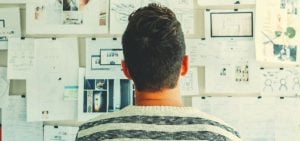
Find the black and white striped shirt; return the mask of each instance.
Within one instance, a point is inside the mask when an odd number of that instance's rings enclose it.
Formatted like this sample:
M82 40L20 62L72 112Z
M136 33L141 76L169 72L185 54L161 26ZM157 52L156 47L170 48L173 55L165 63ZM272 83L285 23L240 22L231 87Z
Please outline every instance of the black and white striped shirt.
M110 141L143 140L194 140L217 141L241 141L240 137L237 131L232 128L221 120L191 107L179 107L157 106L130 106L120 111L108 114L102 115L80 126L76 141L99 141L106 140Z

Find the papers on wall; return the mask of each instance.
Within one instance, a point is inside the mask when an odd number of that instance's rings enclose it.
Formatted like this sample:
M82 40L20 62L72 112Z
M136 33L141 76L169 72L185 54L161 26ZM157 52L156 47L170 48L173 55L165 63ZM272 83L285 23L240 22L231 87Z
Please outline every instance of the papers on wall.
M27 39L13 38L9 38L8 45L8 61L7 65L8 73L8 79L26 79L30 74L33 66L34 56L34 41L35 40L26 38Z
M199 90L198 75L198 69L196 68L190 68L190 69L187 75L181 78L180 83L181 95L195 95L199 94Z
M240 40L253 40L254 21L254 16L255 14L253 9L239 9L238 11L230 10L215 10L205 11L205 38L210 39L233 39L237 38Z
M121 69L121 62L123 59L123 54L121 42L121 39L103 38L99 38L95 39L87 38L86 41L86 77L88 78L92 78L119 79L125 79L125 75L123 73Z
M94 118L98 116L102 113L111 112L117 111L129 105L133 105L133 85L131 81L124 79L116 79L94 78L84 78L84 70L82 67L79 71L79 91L80 91L78 99L78 121L86 121L90 119Z
M300 70L299 66L294 68L286 68L278 69L280 68L274 69L264 69L260 70L261 79L260 83L261 93L262 95L271 96L295 96L300 94Z
M9 93L9 80L7 78L7 69L3 67L0 67L0 107L3 107L7 101L6 102L6 97L8 97Z
M113 34L122 34L125 30L126 27L128 23L128 18L130 14L141 6L141 1L139 0L110 0L110 33Z
M213 60L219 56L219 49L222 44L221 42L204 40L196 39L185 39L186 45L186 52L189 57L191 67L192 66L204 66L212 62L210 61Z
M56 0L38 1L30 0L26 6L26 26L27 34L99 34L108 32L108 8L109 0L64 0Z
M8 43L8 38L11 37L20 37L21 35L20 17L20 13L19 8L0 8L0 50L3 49L7 49ZM0 2L1 4L1 0Z
M218 58L212 59L213 63L207 64L205 68L205 91L208 93L256 93L260 91L257 88L259 87L259 79L257 79L259 76L258 69L258 65L255 61L254 56L254 46L252 41L238 41L240 42L232 41L225 42L219 49L220 53Z
M295 0L265 0L261 1L257 1L256 8L258 14L256 22L256 55L258 61L267 62L277 63L292 64L299 64L300 60L299 59L300 55L299 43L300 35L297 33L299 28L300 22L298 15L299 2Z
M143 6L147 6L150 3L158 3L171 9L176 15L177 20L181 23L182 29L185 34L194 34L194 29L195 31L194 24L195 12L194 1L192 0L144 0L142 4Z
M203 99L200 97L193 97L192 102L193 107L199 108L201 110L209 114L211 114L223 120L230 125L240 133L243 140L252 141L256 140L257 141L283 141L290 140L295 141L300 138L300 124L299 120L300 114L299 110L300 106L299 104L300 98L289 98L279 99L271 98L263 98L259 99L255 98L246 98L211 97Z
M201 6L222 6L229 5L233 5L238 1L236 0L224 0L220 1L208 0L196 0L198 1L198 5ZM257 2L254 0L237 0L240 2L237 4L254 4Z
M77 132L78 132L78 127L74 127L60 126L55 126L45 125L44 128L44 141L75 141Z
M189 34L193 34L194 32L194 4L192 0L188 0L184 1L180 0L131 0L111 0L110 3L110 33L113 34L121 34L124 32L126 27L128 23L128 18L131 13L139 8L143 6L147 6L150 3L159 3L164 6L166 6L172 10L176 15L177 19L181 22L182 28L184 33Z
M43 140L43 123L41 122L27 122L26 119L26 99L21 97L22 96L9 96L7 100L8 100L7 105L3 108L2 113L2 119L3 139L5 141L21 141L19 140L26 141L39 141Z
M60 38L55 40L51 39L35 39L35 61L33 66L33 70L31 76L27 79L26 83L27 89L27 113L28 111L27 120L30 121L38 121L61 120L73 120L76 114L75 101L69 101L66 99L68 88L72 88L78 86L78 75L79 61L77 42L76 38Z

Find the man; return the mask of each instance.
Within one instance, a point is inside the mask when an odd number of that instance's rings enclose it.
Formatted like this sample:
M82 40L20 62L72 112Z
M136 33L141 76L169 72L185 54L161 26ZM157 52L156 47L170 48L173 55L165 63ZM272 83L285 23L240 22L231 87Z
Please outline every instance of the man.
M185 54L185 45L184 38L180 23L177 20L174 13L167 8L154 4L149 4L148 6L138 9L129 16L129 22L126 30L123 36L122 42L124 53L124 60L122 63L122 68L124 73L128 78L133 80L136 88L136 106L130 106L120 111L100 116L80 126L80 130L77 136L77 141L116 140L198 140L221 141L239 141L240 139L237 132L222 121L190 107L183 107L182 101L180 96L179 83L180 76L186 75L189 67L188 58Z

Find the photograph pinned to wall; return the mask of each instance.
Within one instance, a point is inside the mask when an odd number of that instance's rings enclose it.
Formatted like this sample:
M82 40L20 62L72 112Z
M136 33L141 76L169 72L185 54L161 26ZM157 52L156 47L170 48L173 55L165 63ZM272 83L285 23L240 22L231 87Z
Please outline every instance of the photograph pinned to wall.
M257 27L255 33L256 31L256 52L257 60L261 62L271 63L288 64L299 64L300 60L299 59L300 50L299 52L299 44L298 42L300 37L298 32L300 21L298 18L299 14L298 12L298 8L300 4L297 0L280 0L276 1L270 0L263 1L257 1L256 7L256 11L260 13L257 17L256 23Z
M205 38L212 39L226 39L224 40L230 39L249 40L253 40L254 34L254 28L255 11L252 9L238 9L238 11L230 10L213 10L205 11Z
M134 91L132 87L132 82L126 79L116 79L90 78L86 78L84 72L85 72L84 68L80 68L79 71L79 84L79 91L80 91L78 99L78 121L85 121L96 117L104 113L117 111L122 109L129 105L133 105L133 95Z
M0 8L0 50L7 49L8 45L8 39L11 37L21 37L21 33L20 16L20 12L19 8Z
M300 95L299 90L300 92L300 68L298 67L293 67L289 68L285 68L267 69L265 68L260 70L260 71L261 83L260 81L261 94L264 96L293 96Z
M121 69L121 62L123 59L123 54L122 50L121 39L119 38L87 38L86 41L86 77L89 78L96 78L117 79L126 79Z
M35 1L31 0L27 4L26 13L26 17L27 29L26 33L29 34L102 34L108 32L108 12L109 0L57 0L39 1Z

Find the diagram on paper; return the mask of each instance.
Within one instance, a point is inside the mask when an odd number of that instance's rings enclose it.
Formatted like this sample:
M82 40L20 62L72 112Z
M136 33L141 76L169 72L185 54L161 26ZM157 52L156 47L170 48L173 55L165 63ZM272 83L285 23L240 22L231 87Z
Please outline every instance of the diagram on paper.
M292 64L299 63L299 43L296 41L299 41L299 36L298 32L300 21L298 18L299 14L298 7L300 6L298 0L280 0L276 1L272 0L266 0L262 1L257 1L257 13L261 13L257 15L256 32L257 37L256 40L256 48L257 60L265 62L275 62Z
M298 68L286 68L282 69L276 68L278 69L266 69L260 70L261 72L261 91L262 95L275 96L294 96L299 94L300 88L300 69Z

